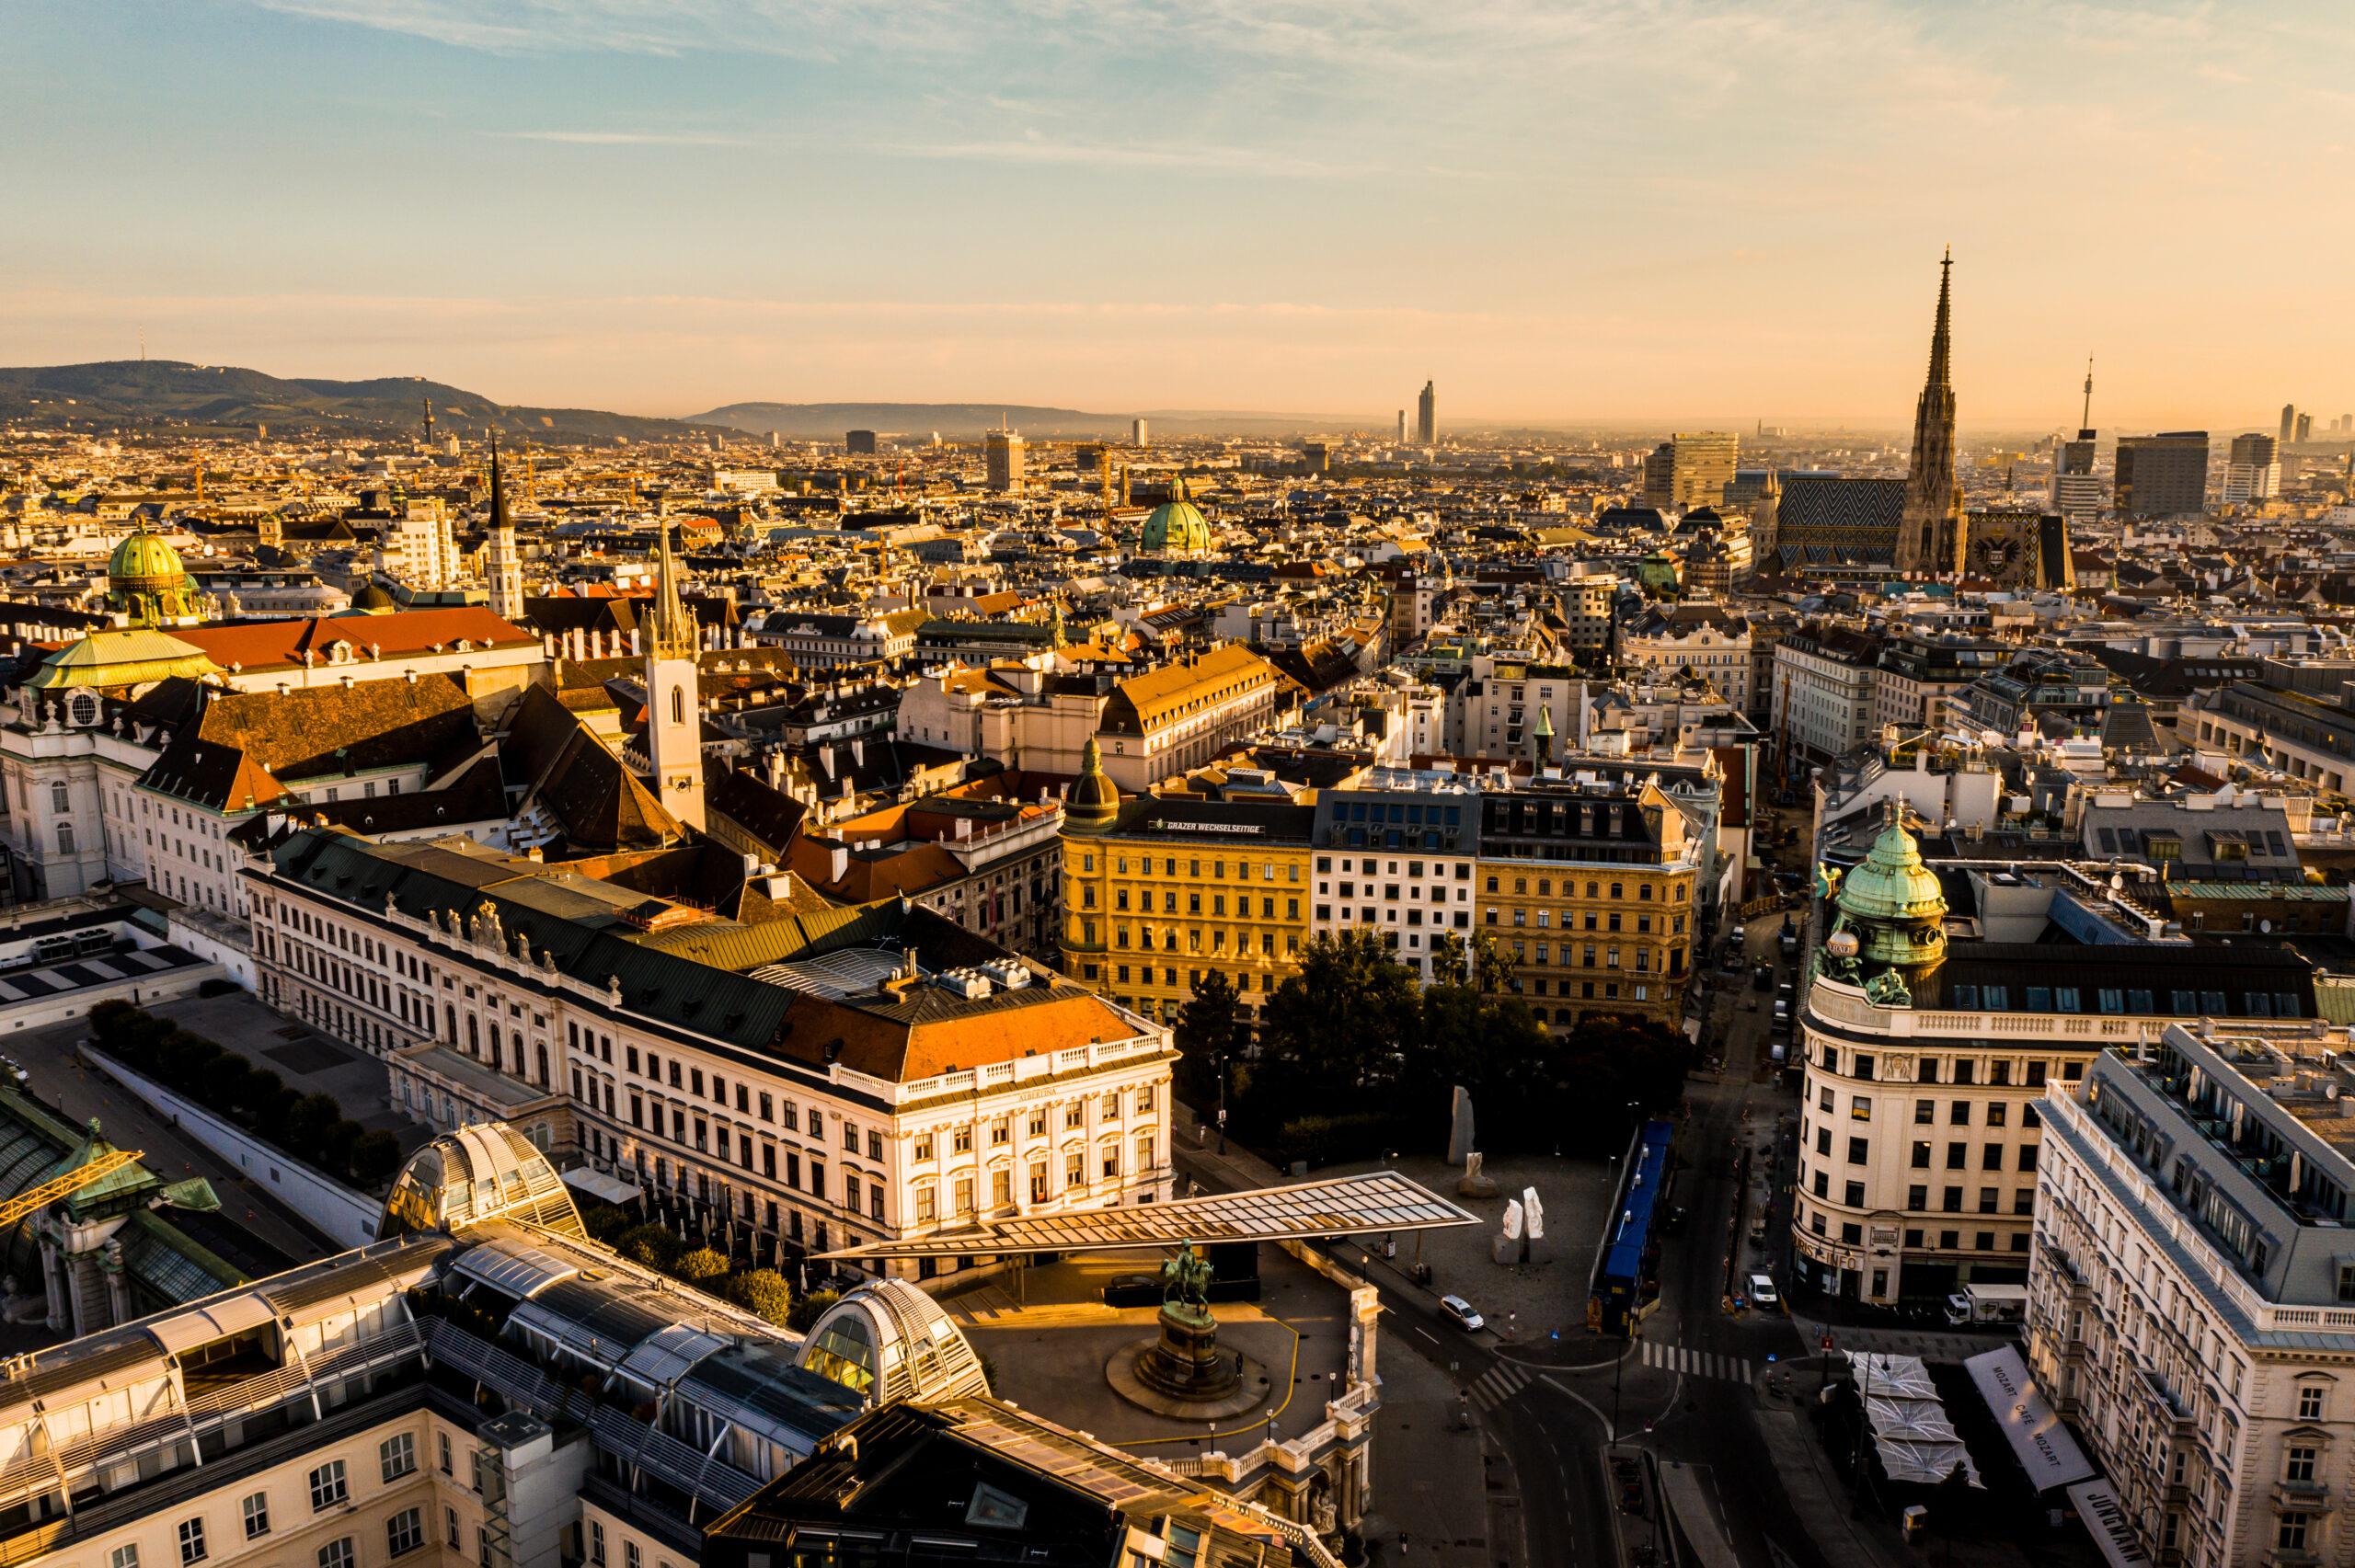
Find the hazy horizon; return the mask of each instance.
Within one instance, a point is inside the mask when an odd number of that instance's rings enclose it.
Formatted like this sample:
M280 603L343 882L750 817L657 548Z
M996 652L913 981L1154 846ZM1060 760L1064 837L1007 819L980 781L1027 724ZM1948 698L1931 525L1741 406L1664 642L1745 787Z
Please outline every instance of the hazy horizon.
M430 375L505 401L677 417L741 402L1015 402L1094 410L1261 407L1379 427L1435 379L1442 427L1905 428L1922 379L1942 246L1955 246L1955 381L1966 431L2074 429L2086 353L2094 353L2097 429L2270 429L2284 401L2330 420L2355 408L2355 334L2330 268L2355 231L2338 198L2355 97L2336 84L2355 16L2313 3L2234 15L2198 4L1924 6L1886 0L1339 6L1326 0L1022 0L982 14L933 0L188 0L11 8L2 102L18 220L0 234L0 361L37 365L137 356L242 365L284 376ZM1747 407L1740 419L1661 412L1698 405Z

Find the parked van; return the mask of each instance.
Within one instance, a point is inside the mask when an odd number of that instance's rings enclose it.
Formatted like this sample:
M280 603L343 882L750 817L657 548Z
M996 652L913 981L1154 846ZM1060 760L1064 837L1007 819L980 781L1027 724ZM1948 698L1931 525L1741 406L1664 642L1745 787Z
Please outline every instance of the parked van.
M2028 1292L2025 1284L1966 1284L1962 1292L1947 1296L1945 1315L1949 1324L1958 1326L1974 1323L2018 1322L2024 1321Z

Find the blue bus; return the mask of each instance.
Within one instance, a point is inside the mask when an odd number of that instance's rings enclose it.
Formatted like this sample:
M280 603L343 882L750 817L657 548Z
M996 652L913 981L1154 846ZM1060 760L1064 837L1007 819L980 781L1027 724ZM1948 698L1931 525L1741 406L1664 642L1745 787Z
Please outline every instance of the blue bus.
M1632 1333L1636 1312L1642 1303L1646 1278L1655 1271L1659 1245L1655 1228L1674 1131L1671 1122L1657 1119L1645 1123L1619 1195L1615 1220L1609 1232L1591 1290L1589 1327L1595 1332L1625 1336Z

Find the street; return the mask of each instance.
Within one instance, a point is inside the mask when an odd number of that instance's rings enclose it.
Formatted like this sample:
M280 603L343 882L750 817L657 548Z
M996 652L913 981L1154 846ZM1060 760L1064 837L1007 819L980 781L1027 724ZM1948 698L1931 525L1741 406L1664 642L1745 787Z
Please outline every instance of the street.
M1684 1162L1669 1199L1687 1211L1682 1230L1662 1247L1660 1299L1633 1343L1577 1333L1545 1346L1507 1345L1490 1333L1466 1335L1398 1268L1350 1240L1325 1249L1378 1288L1384 1310L1384 1368L1410 1353L1448 1382L1489 1453L1487 1551L1465 1553L1464 1538L1368 1540L1376 1562L1500 1562L1511 1568L1614 1568L1652 1559L1654 1523L1619 1511L1610 1459L1650 1453L1679 1537L1676 1560L1725 1568L1847 1568L1870 1560L1851 1550L1825 1551L1809 1528L1827 1499L1815 1477L1790 1473L1810 1458L1790 1450L1814 1439L1794 1413L1815 1389L1810 1347L1779 1310L1727 1310L1729 1262L1746 1274L1753 1254L1746 1238L1756 1198L1736 1210L1744 1181L1769 1204L1763 1258L1787 1224L1788 1116L1797 1109L1767 1072L1773 992L1751 990L1746 967L1716 988L1706 1038L1723 1039L1722 1071L1690 1079L1678 1152ZM1214 1191L1282 1179L1236 1150L1224 1158L1181 1135L1176 1151L1178 1169ZM1379 1505L1403 1516L1404 1507L1385 1488L1405 1486L1407 1468L1376 1452ZM1746 957L1774 959L1779 915L1749 922ZM1793 1499L1813 1504L1806 1524Z

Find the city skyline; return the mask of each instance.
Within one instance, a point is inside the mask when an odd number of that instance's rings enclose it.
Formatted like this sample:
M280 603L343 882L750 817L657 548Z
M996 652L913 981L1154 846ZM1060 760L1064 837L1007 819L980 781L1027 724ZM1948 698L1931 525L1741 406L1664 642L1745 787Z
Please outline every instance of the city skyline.
M2343 96L2326 79L2349 24L2318 6L2231 18L2185 6L1920 15L1897 6L1490 9L1452 17L1392 6L1163 13L1117 4L971 17L865 7L537 3L462 8L434 0L222 0L162 11L112 5L12 13L10 123L23 210L79 219L16 225L6 237L9 363L167 357L310 376L430 375L511 401L678 416L737 402L1008 400L1093 409L1246 409L1379 422L1432 379L1447 399L1441 426L1710 423L1898 429L1918 384L1921 303L1941 246L1955 246L1956 380L1963 430L2074 429L2085 354L2097 357L2097 428L2260 429L2284 400L2334 419L2355 394L2329 383L2355 338L2317 271L2275 258L2337 254L2350 226L2331 202L2272 204L2264 246L2164 216L2230 208L2258 167L2273 189L2326 177L2346 152Z

